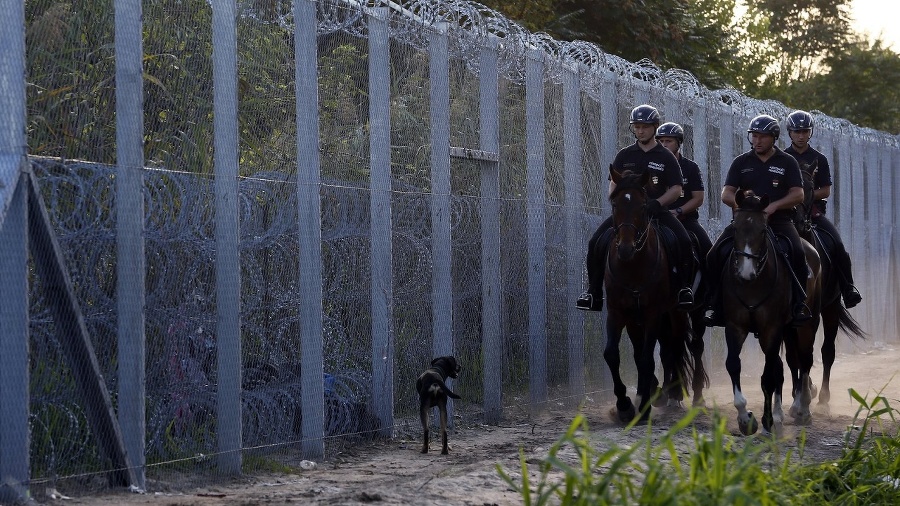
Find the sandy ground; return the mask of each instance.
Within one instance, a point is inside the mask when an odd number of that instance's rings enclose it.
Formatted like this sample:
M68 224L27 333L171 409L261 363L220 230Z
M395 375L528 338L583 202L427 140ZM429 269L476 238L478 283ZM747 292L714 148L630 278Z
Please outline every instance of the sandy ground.
M420 444L416 436L359 445L309 470L300 470L299 460L293 464L296 472L284 474L259 474L203 486L175 484L171 482L150 482L144 494L115 491L70 497L55 500L45 495L36 498L39 502L105 505L186 505L207 506L234 504L249 506L290 504L339 505L381 504L388 505L515 505L523 502L502 480L495 469L498 464L517 476L520 447L524 450L530 462L537 462L570 424L575 412L555 402L544 414L532 417L523 412L509 414L499 426L469 424L458 418L455 431L450 435L451 453L447 456L439 455L439 442L432 441L431 454L419 454ZM814 420L807 428L806 459L820 461L836 459L840 454L843 437L858 406L847 393L849 386L871 399L880 390L895 408L900 405L900 378L892 378L900 369L900 346L883 345L865 354L838 355L832 377L832 402L827 410L814 405ZM646 434L646 426L626 431L608 415L612 402L589 401L584 409L589 421L592 440L628 445ZM721 367L714 369L714 385L706 395L708 406L717 406L729 419L729 429L736 434L737 428L729 383ZM753 376L748 376L743 385L752 410L761 415L761 393ZM684 413L674 410L656 410L651 430L662 431ZM783 445L796 448L801 430L786 416ZM701 429L709 426L709 416L701 415L696 425ZM821 379L821 366L817 363L813 374L817 385ZM783 405L786 412L790 400Z

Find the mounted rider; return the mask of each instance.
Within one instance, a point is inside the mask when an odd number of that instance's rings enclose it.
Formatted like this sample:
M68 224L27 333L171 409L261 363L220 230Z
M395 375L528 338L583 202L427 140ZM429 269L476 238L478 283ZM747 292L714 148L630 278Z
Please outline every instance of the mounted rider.
M678 161L672 153L656 141L655 134L660 122L660 114L655 107L645 104L635 107L630 114L630 128L636 139L635 143L619 150L610 167L610 174L614 171L621 173L626 170L641 174L649 173L651 177L647 190L649 199L648 213L675 234L678 251L671 254L676 272L676 286L680 287L677 297L678 309L689 310L694 301L692 289L693 260L691 239L681 222L667 210L667 206L676 201L682 194L683 177ZM577 298L576 307L582 310L601 311L603 302L603 287L608 248L614 234L612 217L608 217L599 227L589 241L586 261L589 288ZM616 188L610 176L609 195Z
M787 239L790 243L790 266L794 273L792 305L794 326L811 318L811 312L805 303L806 295L803 285L809 274L801 239L792 219L792 209L803 201L803 183L799 165L795 159L778 148L775 143L781 133L777 119L764 114L751 119L747 133L752 149L735 157L728 171L721 196L721 201L733 209L737 207L735 197L738 192L752 192L757 195L768 195L770 202L765 211L769 227L777 235ZM721 326L725 324L722 303L721 274L732 248L734 231L732 222L724 229L707 256L707 279L711 288L709 303L704 319L707 326Z
M798 161L801 167L814 167L813 188L813 207L810 216L813 225L819 230L823 231L832 237L835 243L834 260L839 273L838 280L845 307L850 309L863 300L853 281L852 262L838 231L826 215L827 203L826 199L831 195L832 176L828 159L825 155L810 146L809 141L814 133L814 121L811 114L802 110L797 110L789 114L785 122L792 144L784 150Z
M668 205L668 209L697 240L698 254L701 263L700 268L705 270L705 259L712 245L711 241L706 231L699 221L699 214L698 209L703 205L705 198L705 189L699 165L682 154L681 147L684 142L684 129L679 123L667 122L658 127L655 136L656 140L675 155L683 174L682 189L682 195L674 202Z

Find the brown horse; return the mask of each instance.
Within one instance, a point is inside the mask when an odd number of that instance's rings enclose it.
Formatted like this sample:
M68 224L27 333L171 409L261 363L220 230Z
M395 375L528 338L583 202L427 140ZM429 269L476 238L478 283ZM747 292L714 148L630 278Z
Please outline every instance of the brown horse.
M690 323L686 313L675 310L676 302L675 292L670 285L670 265L658 230L648 211L649 198L645 188L649 180L649 173L637 174L627 171L620 173L613 171L611 177L616 186L610 197L615 235L613 243L609 248L604 286L607 295L609 312L606 324L607 338L604 357L611 371L616 399L616 407L613 413L621 422L630 422L635 416L635 409L620 375L620 355L619 344L623 329L627 329L633 348L634 358L638 373L637 395L639 399L640 422L649 419L651 397L663 395L677 401L684 397L682 392L689 379L698 375L705 377L701 358L690 355L688 347L691 340ZM655 374L655 346L658 341L660 345L660 354L664 370L663 391L658 391L659 382ZM701 393L695 390L695 402Z
M827 232L816 227L813 218L815 211L813 195L815 174L818 168L816 162L812 165L801 163L801 170L804 182L804 202L797 207L798 213L795 222L800 235L814 246L821 259L822 269L821 296L821 320L824 336L821 351L823 367L823 376L818 398L819 405L827 405L830 400L830 373L835 360L835 346L838 330L842 331L851 338L865 338L865 334L858 323L844 306L841 297L839 278L841 274L835 261L837 239Z
M765 211L770 199L738 191L736 198L737 207L733 218L734 241L728 268L724 269L722 282L724 299L725 329L727 351L726 368L731 378L740 431L746 435L755 433L759 426L752 412L747 410L747 401L742 392L740 381L741 368L740 353L749 332L755 332L764 355L765 362L761 380L764 402L762 421L764 431L779 433L783 425L782 394L784 374L780 351L784 344L789 364L796 364L798 372L797 392L795 394L796 416L807 415L812 396L809 375L813 360L813 348L818 319L814 318L799 328L791 328L791 272L788 260L777 249L775 236L768 226ZM819 269L818 256L811 245L805 244L807 260L811 274L807 281L807 303L815 317L818 306L816 302Z

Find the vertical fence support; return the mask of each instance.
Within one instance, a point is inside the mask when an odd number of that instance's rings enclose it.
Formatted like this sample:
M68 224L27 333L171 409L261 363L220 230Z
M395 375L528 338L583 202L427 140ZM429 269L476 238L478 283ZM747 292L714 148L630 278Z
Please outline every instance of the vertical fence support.
M850 204L851 227L849 236L843 236L845 244L849 246L849 252L852 258L865 258L862 254L866 252L866 227L868 223L865 194L866 188L865 159L862 140L855 134L851 134L849 146L851 154L857 154L851 157L850 174L850 185L851 195L843 201ZM857 262L855 268L855 279L860 281L860 291L865 301L872 301L871 281L869 277L867 262ZM868 304L864 303L850 311L854 313L869 313ZM872 325L873 321L867 317L861 319L869 324L862 329L868 332L873 330ZM842 341L845 345L842 351L852 351L847 346L847 340L838 340L838 347Z
M0 24L0 90L0 117L5 118L0 124L0 302L0 413L0 502L16 503L30 501L28 486L30 477L29 384L29 308L28 283L27 174L30 170L26 158L25 36L24 0L0 0L0 9L4 14Z
M5 212L3 221L0 225L0 330L0 400L3 404L0 415L0 503L16 504L28 501L30 497L28 486L30 474L29 385L29 312L28 281L27 175L20 173L25 154L13 155L9 153L11 146L3 145L4 152L0 158L0 170L5 174L17 174L18 179L4 196ZM2 125L7 129L16 124L21 126L24 122L12 121L12 125ZM13 117L6 112L16 113L4 107L3 117ZM24 106L19 114L24 118ZM3 136L6 141L14 136ZM24 134L24 128L18 132Z
M868 287L869 301L887 302L887 298L885 290L887 287L882 278L887 262L886 253L882 247L882 223L881 218L882 210L885 206L879 198L880 189L888 179L882 179L879 153L876 151L877 141L870 135L866 135L862 140L862 149L856 153L865 153L865 170L864 168L866 215L866 244L870 258L874 255L873 261L866 262L860 266L865 268L868 274L864 279ZM865 304L869 320L873 323L871 330L876 336L878 340L883 342L885 338L885 328L886 318L883 304L871 304Z
M495 425L499 423L502 415L502 353L501 320L500 205L499 162L481 161L481 262L482 284L482 319L484 414L486 423ZM480 53L479 89L480 101L479 114L480 146L483 151L499 154L499 113L498 38L490 34L486 39Z
M526 159L527 231L528 332L529 340L529 389L532 409L541 409L547 400L547 369L546 280L545 157L544 52L536 49L529 49L526 56L526 135L527 155Z
M214 155L216 214L215 238L216 244L216 314L218 384L217 389L217 443L219 471L224 474L241 474L242 425L241 406L241 373L240 264L238 198L238 142L236 3L232 0L212 2L214 119Z
M391 229L392 225L391 207L390 128L390 69L389 36L387 21L389 13L388 8L374 8L368 16L369 32L370 173L371 273L371 295L373 390L374 411L381 424L380 436L388 437L392 436L393 416L393 385L394 363L392 312L393 302Z
M707 108L707 104L705 98L697 98L693 119L691 123L693 131L692 140L693 149L692 158L699 166L704 186L707 190L707 196L710 193L709 188L711 183L709 176L710 168L709 145L709 133ZM709 218L709 210L711 202L706 202L698 210L700 217L700 222L706 224Z
M320 459L324 457L324 413L323 300L320 176L317 59L317 9L315 0L299 0L294 2L295 35L295 70L296 90L298 182L297 186L299 253L299 311L301 336L301 377L302 431L301 451L305 459Z
M583 254L585 247L583 233L584 228L582 166L581 95L580 68L574 62L571 67L567 66L563 72L563 154L565 201L567 294L578 294L582 289L582 276ZM584 340L583 315L567 298L564 305L567 309L568 363L568 374L570 401L574 404L580 403L585 396L584 355Z
M447 22L435 24L429 34L429 61L431 144L431 189L432 269L432 310L433 356L445 356L453 353L453 296L451 243L450 118L449 59ZM453 404L452 399L447 406L449 424L454 427ZM452 389L452 378L447 378L446 382Z
M435 357L453 353L452 328L453 311L451 233L450 133L450 103L447 23L438 23L429 34L429 60L431 144L431 216L433 269L432 292L433 352Z
M887 283L883 280L890 274L894 261L891 255L892 231L893 225L892 216L894 205L883 205L893 200L891 192L891 184L885 183L892 180L890 152L891 146L886 141L876 141L878 149L879 167L877 193L868 197L876 199L881 203L879 207L879 216L880 222L878 226L881 258L877 275L881 292L878 300L882 302L878 306L882 312L882 334L887 340L889 336L897 336L892 332L896 327L897 312L887 308L898 308L895 298L896 291L892 283Z
M888 217L890 225L890 235L891 239L890 248L891 267L890 280L896 280L900 275L900 231L897 226L900 222L900 206L890 206L893 216ZM888 171L892 176L885 181L891 181L892 188L889 193L893 196L900 195L900 177L895 176L900 173L900 136L894 138L894 142L889 149ZM894 312L894 326L888 329L889 335L895 336L894 341L900 340L900 318ZM887 307L900 307L900 297L894 289Z
M116 184L118 346L118 418L128 458L136 468L134 474L138 487L145 488L146 389L145 274L143 175L144 166L143 145L143 95L142 8L140 0L115 0L116 104L117 175Z
M724 184L728 170L735 156L734 145L734 130L735 112L732 106L727 104L721 104L721 109L719 138L720 152L720 158L719 177L720 187ZM719 209L719 233L723 229L731 222L732 216L732 210L719 199L715 201L718 205Z

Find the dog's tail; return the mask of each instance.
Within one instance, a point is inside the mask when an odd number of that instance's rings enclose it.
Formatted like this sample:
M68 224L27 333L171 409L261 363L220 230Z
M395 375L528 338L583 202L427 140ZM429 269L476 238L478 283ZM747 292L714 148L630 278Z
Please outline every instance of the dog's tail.
M461 399L461 397L455 393L451 391L443 381L440 381L439 384L440 384L440 388L447 394L447 396L453 399Z

